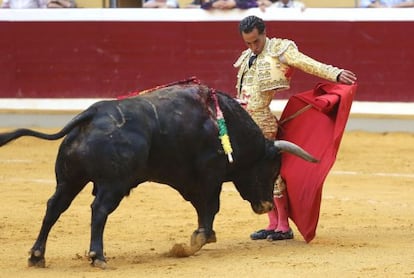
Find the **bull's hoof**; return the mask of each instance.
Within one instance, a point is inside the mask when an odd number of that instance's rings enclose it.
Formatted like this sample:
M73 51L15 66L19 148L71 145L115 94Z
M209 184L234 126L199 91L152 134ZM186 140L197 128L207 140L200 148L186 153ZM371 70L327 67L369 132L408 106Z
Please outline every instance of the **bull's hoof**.
M30 267L34 267L45 268L45 259L41 251L37 250L31 250L30 253L30 257L28 260L28 266Z
M101 269L107 269L107 263L105 261L97 259L93 260L91 264L93 267L97 267Z
M208 243L213 243L217 241L215 232L213 230L211 233L209 237L207 238L205 233L202 231L197 230L195 231L194 231L191 237L191 246L195 246L200 245L202 246Z
M201 248L201 247L207 243L207 239L205 234L204 232L200 232L197 230L195 231L194 231L191 237L190 244L195 247L195 246L199 246L200 250Z
M211 235L208 237L206 243L213 243L217 242L217 240L216 235L214 231L212 231Z
M207 239L204 229L200 229L195 231L194 231L191 237L190 247L185 244L175 244L169 252L169 256L179 257L179 258L192 256L202 248L202 246L208 243L216 242L216 238L214 230Z
M97 267L103 269L107 269L107 264L104 258L98 258L96 252L92 251L90 252L89 253L89 257L91 260L91 264L93 267Z

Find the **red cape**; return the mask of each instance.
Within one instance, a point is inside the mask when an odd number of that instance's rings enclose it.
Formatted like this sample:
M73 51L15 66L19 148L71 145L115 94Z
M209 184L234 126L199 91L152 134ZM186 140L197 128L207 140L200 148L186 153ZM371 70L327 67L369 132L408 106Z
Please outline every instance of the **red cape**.
M352 86L328 83L317 84L315 89L294 95L288 101L279 121L278 139L286 140L297 144L318 159L319 163L310 163L290 154L282 153L281 176L286 180L289 203L289 216L304 238L306 242L310 242L315 236L319 216L322 191L323 184L335 161L357 86Z

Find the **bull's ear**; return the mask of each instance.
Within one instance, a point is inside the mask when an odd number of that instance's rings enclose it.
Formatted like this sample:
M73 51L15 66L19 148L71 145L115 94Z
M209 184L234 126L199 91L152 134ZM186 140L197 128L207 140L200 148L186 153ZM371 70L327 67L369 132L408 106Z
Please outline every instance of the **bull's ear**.
M303 159L310 162L314 163L319 161L315 158L313 156L297 145L291 142L283 140L276 140L273 145L281 151L290 153L302 158Z

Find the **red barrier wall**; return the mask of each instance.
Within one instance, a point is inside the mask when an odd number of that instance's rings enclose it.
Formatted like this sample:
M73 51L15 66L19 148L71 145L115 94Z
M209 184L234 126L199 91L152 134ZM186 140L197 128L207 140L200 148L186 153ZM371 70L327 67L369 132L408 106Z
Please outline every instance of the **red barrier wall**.
M20 20L4 19L0 13L0 98L45 98L54 97L77 98L101 98L114 97L136 89L144 89L195 75L209 85L233 95L236 71L232 65L240 53L245 47L238 33L238 23L243 14L235 20L224 19L200 21L142 20L138 19L123 21L117 19L93 20L86 19L56 20ZM363 101L414 101L414 95L409 82L414 68L414 42L410 34L414 28L414 20L322 20L305 18L300 20L267 20L268 35L293 39L301 51L321 61L352 70L358 74L359 86L356 99ZM290 90L277 96L277 98L286 98L291 94L309 89L322 80L297 71ZM157 13L151 9L147 13Z

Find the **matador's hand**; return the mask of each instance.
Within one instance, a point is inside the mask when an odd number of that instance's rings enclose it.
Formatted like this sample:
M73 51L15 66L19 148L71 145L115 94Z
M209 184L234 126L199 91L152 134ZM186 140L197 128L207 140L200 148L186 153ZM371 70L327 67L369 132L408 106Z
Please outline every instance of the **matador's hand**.
M348 70L344 70L338 75L337 82L345 84L350 85L355 83L357 79L355 73L352 72Z

